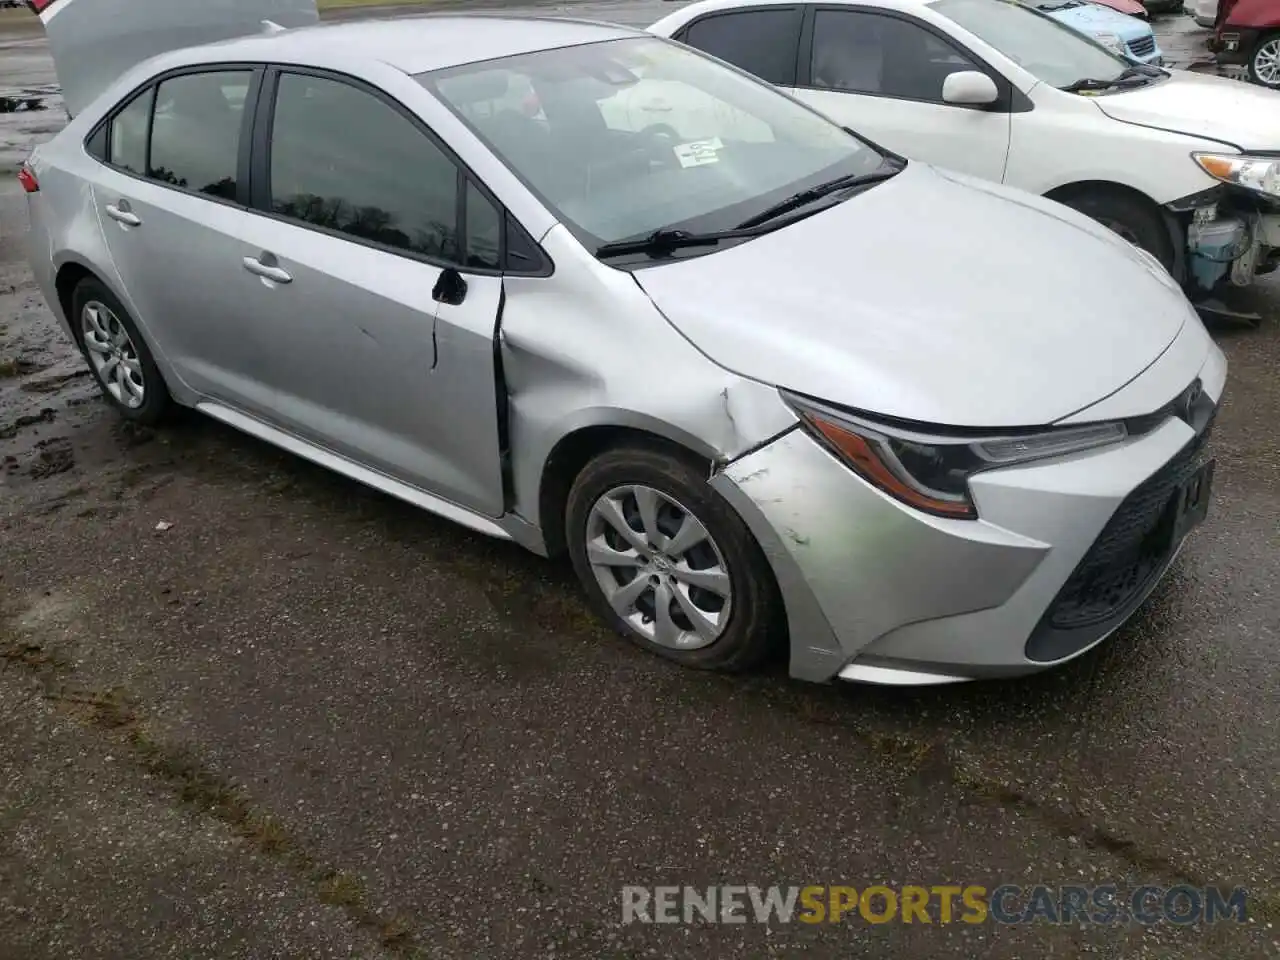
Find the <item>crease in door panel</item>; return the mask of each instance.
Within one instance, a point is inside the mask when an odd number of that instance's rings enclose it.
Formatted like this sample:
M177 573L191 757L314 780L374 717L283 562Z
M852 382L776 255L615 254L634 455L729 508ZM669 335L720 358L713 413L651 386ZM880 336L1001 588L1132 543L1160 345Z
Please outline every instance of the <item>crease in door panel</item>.
M439 352L437 330L439 321L438 316L438 305L436 310L432 316L431 338L432 354L432 363L429 371L434 371L437 367L439 359Z

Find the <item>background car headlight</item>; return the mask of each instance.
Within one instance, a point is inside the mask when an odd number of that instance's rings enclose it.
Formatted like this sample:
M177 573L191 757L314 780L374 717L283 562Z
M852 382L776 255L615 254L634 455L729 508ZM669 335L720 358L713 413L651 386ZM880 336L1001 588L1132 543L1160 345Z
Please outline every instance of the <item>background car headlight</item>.
M806 428L851 469L882 491L923 512L956 519L976 519L977 512L969 491L969 478L983 470L1089 450L1123 440L1129 434L1123 423L1111 422L1017 434L984 437L939 435L880 423L783 391L783 399L797 412Z
M1272 158L1204 153L1192 153L1193 160L1209 175L1223 182L1235 185L1274 197L1280 197L1280 161Z
M1124 54L1124 45L1118 36L1113 34L1097 33L1092 35L1094 40L1116 54Z

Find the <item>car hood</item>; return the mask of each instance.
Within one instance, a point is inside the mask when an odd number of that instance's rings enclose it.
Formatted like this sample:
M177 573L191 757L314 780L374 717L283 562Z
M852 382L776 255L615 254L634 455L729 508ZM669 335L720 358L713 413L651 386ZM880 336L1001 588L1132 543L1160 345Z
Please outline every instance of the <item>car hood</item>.
M1144 87L1097 97L1094 102L1107 116L1119 121L1217 140L1244 150L1280 150L1280 112L1277 108L1275 91L1234 80L1172 69L1170 78Z
M36 5L45 30L66 109L73 117L91 103L107 86L145 59L181 48L261 33L267 21L286 28L308 25L319 21L315 0L91 0L38 0Z
M634 277L672 324L712 359L739 374L863 411L933 424L978 427L1032 426L1051 423L1105 398L1142 373L1168 346L1194 312L1168 272L1105 229L1063 205L914 162L897 176L818 214L722 251L636 271Z
M1045 11L1053 18L1078 31L1090 34L1112 34L1127 42L1144 37L1152 32L1150 27L1142 21L1100 4L1089 3L1084 5L1058 10Z

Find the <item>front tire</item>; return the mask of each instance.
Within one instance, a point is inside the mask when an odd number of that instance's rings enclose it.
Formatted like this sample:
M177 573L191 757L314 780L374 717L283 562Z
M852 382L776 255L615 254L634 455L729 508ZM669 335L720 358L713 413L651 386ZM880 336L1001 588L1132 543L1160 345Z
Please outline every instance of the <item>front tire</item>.
M1248 69L1250 80L1256 84L1275 90L1280 90L1280 32L1273 32L1262 36L1249 58Z
M105 397L118 413L127 420L146 425L155 425L171 412L173 403L152 354L133 320L118 299L97 278L87 277L77 284L72 294L72 321L77 342Z
M1118 193L1093 191L1063 198L1061 202L1105 226L1122 238L1154 255L1166 269L1172 272L1175 258L1169 231L1158 211L1138 198Z
M782 604L768 564L743 521L707 483L705 469L682 457L657 449L639 446L615 449L598 456L583 469L570 490L566 512L566 537L573 565L596 610L623 636L647 650L688 667L725 672L745 671L762 663L774 649Z

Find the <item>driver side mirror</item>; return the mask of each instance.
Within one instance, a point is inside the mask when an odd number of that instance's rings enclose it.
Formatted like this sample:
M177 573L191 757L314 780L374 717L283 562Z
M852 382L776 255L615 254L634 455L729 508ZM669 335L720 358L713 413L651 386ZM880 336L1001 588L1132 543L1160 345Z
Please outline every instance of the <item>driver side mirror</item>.
M942 90L942 98L945 103L956 105L973 106L987 106L996 102L999 98L999 92L993 80L985 73L973 70L954 72L945 78Z

